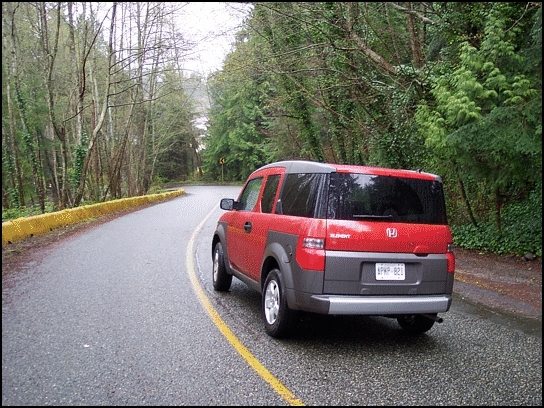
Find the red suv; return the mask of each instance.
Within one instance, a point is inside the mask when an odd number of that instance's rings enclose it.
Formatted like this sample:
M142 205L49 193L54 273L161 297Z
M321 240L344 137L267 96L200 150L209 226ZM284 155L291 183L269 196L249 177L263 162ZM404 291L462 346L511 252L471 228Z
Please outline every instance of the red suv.
M221 199L221 208L228 211L220 217L212 239L213 285L216 291L229 291L234 276L262 294L262 316L267 334L276 337L286 337L295 325L300 311L324 314L375 315L396 318L401 327L411 334L423 333L442 320L437 314L448 311L451 305L455 265L451 233L447 224L442 180L439 176L419 171L321 163L294 160L273 163L260 168L250 175L237 199Z

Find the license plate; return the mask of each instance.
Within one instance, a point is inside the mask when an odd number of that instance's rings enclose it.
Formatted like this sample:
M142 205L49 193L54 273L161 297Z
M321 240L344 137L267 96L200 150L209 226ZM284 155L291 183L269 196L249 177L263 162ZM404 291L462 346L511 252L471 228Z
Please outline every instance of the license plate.
M405 263L376 263L376 280L405 280Z

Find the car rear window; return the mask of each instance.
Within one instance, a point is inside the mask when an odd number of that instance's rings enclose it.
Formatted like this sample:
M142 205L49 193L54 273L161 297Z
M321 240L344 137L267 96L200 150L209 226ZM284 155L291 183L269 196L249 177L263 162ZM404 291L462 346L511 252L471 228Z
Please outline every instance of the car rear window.
M445 209L444 196L441 182L437 180L427 180L362 174L332 173L330 179L327 213L328 218L342 220L369 220L433 224L447 224Z

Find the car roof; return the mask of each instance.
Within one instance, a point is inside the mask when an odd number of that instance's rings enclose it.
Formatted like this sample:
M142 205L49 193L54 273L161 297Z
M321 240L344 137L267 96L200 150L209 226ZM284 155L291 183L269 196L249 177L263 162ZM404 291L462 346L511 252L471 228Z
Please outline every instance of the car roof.
M285 168L287 173L354 173L387 176L424 179L442 181L438 175L417 170L396 169L373 166L351 165L328 163L323 163L306 160L286 160L268 164L256 170L255 172L265 169L281 167Z

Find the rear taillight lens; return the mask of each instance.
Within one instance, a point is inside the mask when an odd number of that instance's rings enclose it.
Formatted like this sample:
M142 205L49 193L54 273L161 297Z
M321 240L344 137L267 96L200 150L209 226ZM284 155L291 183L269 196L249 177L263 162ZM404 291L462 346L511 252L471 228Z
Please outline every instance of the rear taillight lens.
M325 240L320 238L316 238L306 237L302 239L302 246L303 248L314 249L324 249L324 244Z
M323 271L325 263L325 241L323 238L307 237L301 237L299 240L298 247L296 251L296 261L302 269L309 270Z
M447 259L447 272L450 273L454 273L455 271L455 255L453 251L453 244L449 243L447 247L446 257Z

